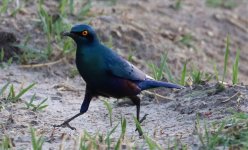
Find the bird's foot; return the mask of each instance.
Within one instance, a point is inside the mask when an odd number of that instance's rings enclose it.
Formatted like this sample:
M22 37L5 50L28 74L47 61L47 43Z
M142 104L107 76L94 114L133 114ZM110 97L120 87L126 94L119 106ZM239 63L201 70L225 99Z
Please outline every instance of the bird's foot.
M60 127L64 128L67 127L71 129L72 130L76 130L76 128L71 126L68 121L63 122L62 124L58 125L53 125L54 129L56 127Z
M146 116L148 116L148 114L145 114L139 122L141 124L145 119L146 121Z
M146 114L141 118L143 119L139 120L140 125L146 118L147 115L148 117L148 114ZM139 136L142 136L143 134L142 130L141 130L136 127L137 128L134 130L139 132Z

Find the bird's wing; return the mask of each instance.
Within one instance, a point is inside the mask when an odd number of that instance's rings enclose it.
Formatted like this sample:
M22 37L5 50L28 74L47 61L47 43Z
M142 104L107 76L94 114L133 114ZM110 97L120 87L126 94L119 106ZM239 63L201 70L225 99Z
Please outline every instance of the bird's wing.
M150 76L147 76L147 75L132 64L118 55L114 53L111 54L111 55L106 58L107 71L111 73L111 74L116 76L119 77L126 79L138 81L144 80Z

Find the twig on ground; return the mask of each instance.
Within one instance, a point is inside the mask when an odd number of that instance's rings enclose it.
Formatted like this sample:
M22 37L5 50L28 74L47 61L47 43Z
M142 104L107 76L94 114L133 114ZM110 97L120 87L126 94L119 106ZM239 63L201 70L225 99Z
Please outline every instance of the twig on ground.
M142 91L145 93L157 96L157 97L168 100L174 100L174 99L167 97L163 96L159 94L148 91Z
M45 63L39 64L35 64L25 65L21 65L20 68L33 68L46 67L50 66L63 62L65 59L65 57L62 58L56 61L52 62Z

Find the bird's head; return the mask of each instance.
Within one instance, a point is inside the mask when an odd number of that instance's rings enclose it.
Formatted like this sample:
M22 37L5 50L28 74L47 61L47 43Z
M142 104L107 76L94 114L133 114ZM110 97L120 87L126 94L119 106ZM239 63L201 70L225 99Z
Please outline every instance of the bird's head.
M86 44L91 44L95 42L98 42L98 38L94 30L91 26L83 24L78 24L80 25L76 25L72 27L70 32L63 32L62 35L64 36L68 36L72 38L77 44L88 45Z

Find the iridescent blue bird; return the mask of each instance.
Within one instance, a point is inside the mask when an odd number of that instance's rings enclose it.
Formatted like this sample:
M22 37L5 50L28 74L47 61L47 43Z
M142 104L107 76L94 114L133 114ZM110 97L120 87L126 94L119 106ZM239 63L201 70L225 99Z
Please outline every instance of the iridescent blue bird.
M141 121L140 120L140 99L137 95L142 91L148 89L160 87L180 89L183 88L182 86L166 82L158 81L155 80L121 57L111 49L103 45L99 40L93 28L88 25L82 24L73 26L70 32L64 32L63 35L71 37L75 41L77 46L76 57L76 65L79 72L82 77L86 83L86 87L84 100L81 106L80 112L74 116L59 125L54 125L54 127L68 127L72 129L76 129L68 124L70 121L83 114L87 111L92 98L99 96L119 98L128 97L136 105L137 109L137 120Z

